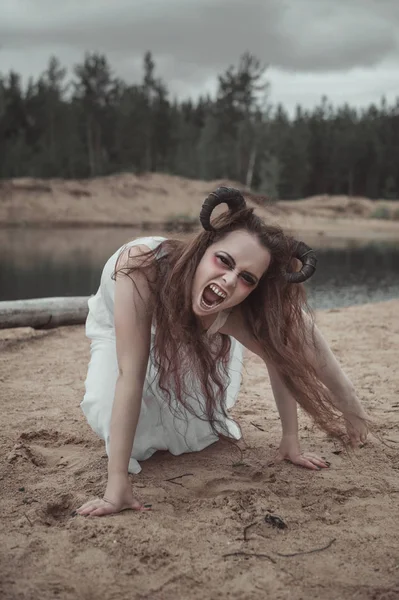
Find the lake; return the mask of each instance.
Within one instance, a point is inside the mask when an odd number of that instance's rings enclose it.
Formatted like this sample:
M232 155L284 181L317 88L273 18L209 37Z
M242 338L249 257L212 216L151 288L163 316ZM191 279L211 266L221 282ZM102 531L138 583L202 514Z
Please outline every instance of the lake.
M16 228L0 230L0 300L7 300L57 296L87 296L96 292L103 265L109 256L128 240L145 235L157 235L186 237L182 235L165 234L160 231L145 232L122 228L41 230ZM376 242L341 239L311 239L307 236L304 240L318 252L318 271L306 285L311 305L316 309L333 308L399 298L399 242Z

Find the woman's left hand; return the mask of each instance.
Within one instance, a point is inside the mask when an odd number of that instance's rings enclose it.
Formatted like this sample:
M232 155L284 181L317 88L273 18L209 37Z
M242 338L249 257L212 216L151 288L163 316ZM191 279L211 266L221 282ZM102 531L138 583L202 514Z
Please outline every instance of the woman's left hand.
M366 443L368 434L367 416L364 412L360 417L354 414L345 415L345 421L347 433L352 447L357 447L362 444Z
M328 468L328 465L325 460L312 453L303 453L300 449L299 440L297 434L291 435L283 435L277 456L277 461L287 460L298 466L314 470L318 470L322 468Z

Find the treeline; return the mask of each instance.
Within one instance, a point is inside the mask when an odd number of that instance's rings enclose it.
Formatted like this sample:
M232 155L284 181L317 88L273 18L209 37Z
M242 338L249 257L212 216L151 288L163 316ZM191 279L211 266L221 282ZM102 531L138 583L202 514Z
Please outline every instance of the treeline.
M39 177L85 178L125 171L139 173L154 171L207 180L225 178L235 180L271 197L293 199L318 194L344 194L397 199L399 194L399 99L390 107L383 98L380 105L358 110L347 105L334 109L325 97L313 111L297 107L295 116L290 117L282 105L271 106L268 99L269 86L266 69L257 58L247 53L242 56L238 64L219 76L216 97L204 96L196 100L178 101L172 98L164 81L157 76L153 56L148 52L144 57L142 81L131 86L116 77L106 57L97 53L86 54L83 63L75 66L70 80L58 59L52 56L46 71L36 80L31 79L25 88L18 73L0 74L0 178Z

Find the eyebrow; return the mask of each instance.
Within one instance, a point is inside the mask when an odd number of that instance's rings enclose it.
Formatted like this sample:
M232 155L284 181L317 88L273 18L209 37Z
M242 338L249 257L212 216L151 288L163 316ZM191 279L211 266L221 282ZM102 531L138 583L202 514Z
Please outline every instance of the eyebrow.
M232 256L227 252L226 251L222 251L228 258L232 263L234 267L235 265L236 267L236 263ZM254 279L256 283L259 281L258 277L257 277L252 273L248 271L243 271L243 273L245 273L249 275Z

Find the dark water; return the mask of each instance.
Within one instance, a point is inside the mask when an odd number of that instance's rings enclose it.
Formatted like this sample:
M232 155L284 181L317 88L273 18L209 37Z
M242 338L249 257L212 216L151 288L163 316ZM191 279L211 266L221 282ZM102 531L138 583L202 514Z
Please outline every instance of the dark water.
M375 302L396 298L399 298L399 242L395 243L369 243L362 246L349 246L342 248L325 248L317 250L318 260L317 271L310 281L306 284L311 305L317 309L323 309Z
M72 296L89 295L95 293L98 287L102 268L105 261L114 251L128 239L139 236L120 232L117 238L111 236L111 232L99 234L91 240L89 245L82 245L82 239L89 239L89 234L78 230L63 241L62 252L58 251L63 232L37 232L33 235L28 232L16 232L0 239L0 300L8 300L55 296ZM313 244L319 258L317 272L306 285L308 290L311 305L317 309L322 309L399 298L399 241L390 243L364 243L339 240L338 247L317 248L317 244ZM49 234L53 236L52 243L48 244Z

